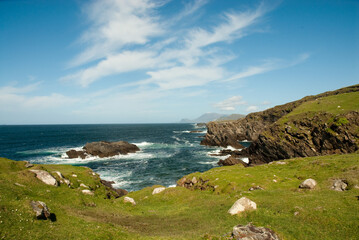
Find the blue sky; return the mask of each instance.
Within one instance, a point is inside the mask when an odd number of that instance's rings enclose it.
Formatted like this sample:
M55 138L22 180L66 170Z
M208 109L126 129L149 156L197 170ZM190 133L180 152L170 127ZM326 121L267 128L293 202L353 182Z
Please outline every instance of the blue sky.
M0 4L0 124L60 124L83 123L144 123L177 122L183 118L195 118L206 112L247 114L315 94L359 83L359 2L354 0L292 0L288 1L220 0L99 0L95 1L29 0L2 0Z

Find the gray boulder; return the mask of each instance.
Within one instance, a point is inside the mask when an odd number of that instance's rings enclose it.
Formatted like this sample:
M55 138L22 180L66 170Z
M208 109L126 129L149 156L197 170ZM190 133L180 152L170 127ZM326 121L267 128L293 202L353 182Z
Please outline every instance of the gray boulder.
M44 202L38 201L31 201L30 204L33 210L36 214L37 219L46 219L50 217L50 212L47 206Z
M57 181L51 174L46 171L42 170L28 170L36 174L36 177L46 184L49 185L58 186L58 182Z
M337 179L333 181L332 189L336 191L345 191L348 185L347 184L345 180Z
M238 225L233 228L232 235L233 239L250 240L280 240L278 236L271 230L267 228L253 226L250 222L250 224L243 226L245 225Z

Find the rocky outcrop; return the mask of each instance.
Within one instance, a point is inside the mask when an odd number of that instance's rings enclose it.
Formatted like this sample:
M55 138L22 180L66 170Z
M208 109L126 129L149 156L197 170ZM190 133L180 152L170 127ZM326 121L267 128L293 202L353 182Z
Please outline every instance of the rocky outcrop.
M83 151L81 151L71 150L66 152L69 158L80 158L84 159L88 155L97 156L102 158L106 157L110 157L121 154L135 153L135 152L140 150L136 145L123 141L116 142L112 142L100 141L101 142L96 142L88 143L83 147Z
M339 191L344 191L346 190L348 185L346 181L341 179L337 179L333 181L332 190Z
M256 210L257 208L257 207L256 203L245 197L243 197L241 198L235 202L232 206L228 211L229 214L234 215L235 215L248 210Z
M250 222L250 224L243 226L245 225L238 225L234 227L232 233L232 237L233 239L252 240L280 240L278 236L270 229L262 227L257 227L253 225Z
M42 170L28 170L36 174L36 177L44 183L48 185L58 186L58 182L57 181L51 174L46 171Z
M359 91L359 85L356 85L333 91L327 92L314 96L308 96L299 100L282 105L260 112L252 113L241 119L235 121L213 122L209 122L207 125L207 133L205 137L201 142L202 145L217 146L227 147L229 145L237 148L238 141L248 140L253 141L257 140L262 132L279 119L291 112L300 105L305 102L314 100L318 98L339 94Z
M312 116L308 113L301 114L295 118L284 123L277 123L273 124L266 130L261 133L258 138L249 148L242 151L242 154L249 156L251 164L256 164L267 163L273 161L297 157L307 157L332 154L349 153L356 152L359 148L359 112L353 112L355 111L340 115L334 115L330 113L320 112Z
M238 164L244 165L242 166L247 167L248 165L240 159L238 158L236 158L232 156L229 157L224 160L219 160L219 162L217 164L221 166L230 166Z
M201 191L208 190L215 190L216 186L210 184L209 180L205 180L200 177L198 180L196 177L192 177L192 179L187 179L185 176L177 181L177 186L182 187L193 190L203 190Z
M128 191L127 191L123 189L119 189L113 188L112 184L116 183L112 181L108 181L101 179L100 182L105 186L107 191L106 195L109 200L111 197L118 198L128 194Z

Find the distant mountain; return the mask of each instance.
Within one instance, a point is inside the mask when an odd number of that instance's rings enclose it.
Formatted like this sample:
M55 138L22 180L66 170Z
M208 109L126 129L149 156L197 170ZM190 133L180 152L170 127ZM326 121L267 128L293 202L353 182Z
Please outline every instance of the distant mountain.
M236 120L240 118L245 116L246 115L236 114L231 114L231 115L215 113L206 113L195 119L183 119L179 122L182 123L206 123L211 121L215 121L220 120L218 121L227 120Z
M227 116L225 114L211 113L206 113L195 119L183 119L179 122L182 123L206 123L212 121L213 121L219 118Z

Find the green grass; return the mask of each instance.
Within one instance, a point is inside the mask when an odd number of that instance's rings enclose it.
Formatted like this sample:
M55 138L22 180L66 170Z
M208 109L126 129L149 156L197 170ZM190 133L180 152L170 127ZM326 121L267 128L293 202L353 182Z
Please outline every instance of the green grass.
M293 120L299 117L307 116L313 116L319 112L323 112L330 113L334 115L339 115L344 114L350 111L359 111L359 92L353 92L349 93L345 93L321 98L303 103L294 109L294 110L277 121L280 125L288 122L289 120ZM344 121L341 123L346 123L345 119L340 119Z
M290 113L286 116L289 117L297 115L302 113L313 112L328 112L334 114L340 114L345 113L349 111L359 111L359 92L353 92L341 94L320 98L316 100L305 102L296 108Z
M230 232L233 226L251 222L255 225L268 227L274 230L283 239L356 239L359 234L359 202L357 198L359 191L354 185L359 185L359 154L349 154L286 160L286 165L271 164L247 168L236 166L215 168L203 173L193 173L186 177L209 180L208 185L216 187L214 191L190 190L182 187L170 188L157 195L151 194L155 186L129 193L137 202L136 206L123 203L123 198L113 199L105 199L106 190L99 182L98 176L93 176L91 170L86 168L61 165L37 165L36 168L44 168L50 172L58 170L73 183L72 189L64 185L59 187L47 186L35 178L34 174L24 167L24 163L0 158L0 239L208 239L218 239ZM258 210L235 216L228 215L227 211L236 200L242 196L246 196L257 203ZM36 220L29 204L30 200L43 200L57 217L57 221ZM333 178L343 178L349 182L349 190L344 192L336 192L329 189ZM314 178L318 183L316 190L301 190L297 187L305 178ZM77 187L83 182L94 190L95 196L84 196ZM250 187L260 185L266 190L247 191ZM70 177L73 173L77 174L78 178ZM15 182L25 185L25 187L17 186ZM295 217L294 212L300 212Z

